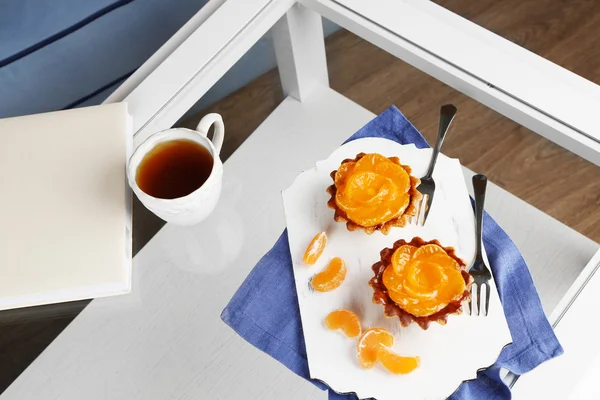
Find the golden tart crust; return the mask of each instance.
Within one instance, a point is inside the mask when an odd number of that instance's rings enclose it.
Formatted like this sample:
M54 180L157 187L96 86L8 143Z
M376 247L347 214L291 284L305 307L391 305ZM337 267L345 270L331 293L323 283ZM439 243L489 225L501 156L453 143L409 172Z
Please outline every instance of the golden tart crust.
M469 300L471 296L470 290L473 279L471 275L465 270L465 262L456 255L453 247L443 247L438 240L425 241L419 237L415 237L409 243L402 239L395 242L392 248L385 248L380 253L380 261L371 266L375 276L369 281L369 285L374 289L373 303L384 305L384 314L389 318L397 317L404 328L413 322L417 323L422 329L426 330L432 322L436 322L442 325L446 325L449 314L462 314L462 302ZM395 302L391 298L388 290L384 284L383 275L387 267L392 268L392 256L397 249L405 245L413 246L419 248L429 244L434 244L442 248L446 253L450 257L456 261L460 267L460 273L464 279L465 287L461 297L457 300L451 302L438 311L430 315L424 316L416 316L403 309Z
M328 202L329 208L335 209L334 220L338 222L345 222L348 230L353 231L363 229L367 234L371 234L378 230L387 235L390 231L392 227L404 227L409 223L411 218L417 214L418 210L418 205L423 195L416 189L420 183L420 179L410 175L412 170L409 166L401 164L398 157L384 157L388 160L404 169L408 175L410 181L410 185L407 192L408 198L408 204L404 210L398 216L372 226L365 226L352 220L342 208L340 208L336 199L338 193L338 189L336 185L336 175L343 165L350 162L356 163L366 156L366 153L360 153L353 159L347 159L343 160L338 170L332 171L330 175L334 183L327 188L327 191L331 196Z

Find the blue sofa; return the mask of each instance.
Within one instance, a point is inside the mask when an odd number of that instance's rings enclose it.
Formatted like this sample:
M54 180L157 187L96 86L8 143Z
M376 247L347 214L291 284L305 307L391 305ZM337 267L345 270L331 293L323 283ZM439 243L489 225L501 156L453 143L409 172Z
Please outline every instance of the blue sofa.
M203 6L208 0L0 0L0 118L99 104ZM270 41L266 36L258 42L199 102L194 109L200 109L225 96L275 66L275 59ZM329 23L326 27L327 34L332 32L336 27Z

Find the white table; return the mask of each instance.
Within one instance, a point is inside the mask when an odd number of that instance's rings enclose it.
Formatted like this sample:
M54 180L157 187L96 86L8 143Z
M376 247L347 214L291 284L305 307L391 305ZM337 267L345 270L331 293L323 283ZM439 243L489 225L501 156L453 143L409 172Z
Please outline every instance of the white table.
M206 223L190 228L166 225L134 259L134 286L132 295L94 300L4 394L5 399L186 399L209 398L227 399L248 398L276 399L281 398L325 398L325 394L244 341L219 319L220 313L251 268L272 245L285 227L280 191L289 185L298 172L311 167L315 161L324 158L347 137L375 116L328 88L323 88L301 103L292 98L287 98L226 163L222 203ZM596 244L494 185L489 185L487 208L517 243L530 267L546 309L552 310L578 274L598 248ZM280 172L269 179L261 179L275 164Z
M109 99L129 101L137 130L136 142L157 130L171 126L273 23L276 48L286 98L226 163L222 201L208 221L190 229L166 225L134 259L133 292L126 296L94 300L5 392L1 399L229 399L252 398L325 399L325 394L240 338L219 319L220 313L255 263L269 249L285 227L280 193L297 174L328 154L375 115L328 88L320 18L314 11L295 5L293 0L213 0L121 88ZM518 100L467 75L469 64L456 69L454 64L430 56L435 49L406 40L374 15L364 19L354 8L361 8L356 1L307 0L302 3L344 25L435 76L590 159L599 161L598 143L577 110L561 114L563 123L548 117L552 111L543 97ZM598 245L491 183L486 207L521 250L531 270L546 311L549 315L598 249ZM562 90L575 88L596 101L597 89L585 85L566 71L549 68L532 54L523 59L521 53L511 59L516 63L543 65L547 74L575 84ZM414 15L429 24L446 15L435 7L433 12ZM412 0L406 0L397 7L432 7ZM450 16L455 28L473 29L466 20L458 23ZM388 0L377 0L379 5L394 8ZM466 180L473 173L465 169ZM508 85L518 91L523 87Z

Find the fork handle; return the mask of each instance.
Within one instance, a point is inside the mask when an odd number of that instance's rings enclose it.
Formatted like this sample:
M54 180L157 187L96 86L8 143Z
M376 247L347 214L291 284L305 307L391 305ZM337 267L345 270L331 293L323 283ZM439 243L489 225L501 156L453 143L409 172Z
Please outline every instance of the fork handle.
M484 207L487 183L487 177L484 175L478 174L473 176L472 180L474 191L475 206L476 226L476 260L483 261L482 250L482 225L483 221Z
M455 106L451 104L446 104L441 107L440 112L439 125L438 130L438 134L436 142L425 178L432 178L433 171L437 160L437 158L443 144L445 137L454 118L456 114L457 110Z

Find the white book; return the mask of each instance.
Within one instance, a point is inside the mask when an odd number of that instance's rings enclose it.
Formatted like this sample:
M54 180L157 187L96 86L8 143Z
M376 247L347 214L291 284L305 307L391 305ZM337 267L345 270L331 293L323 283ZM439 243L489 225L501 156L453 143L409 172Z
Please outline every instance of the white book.
M132 123L125 102L0 120L0 310L76 300L127 293L131 290L132 241L131 230L131 192L126 183L126 164L132 150Z

